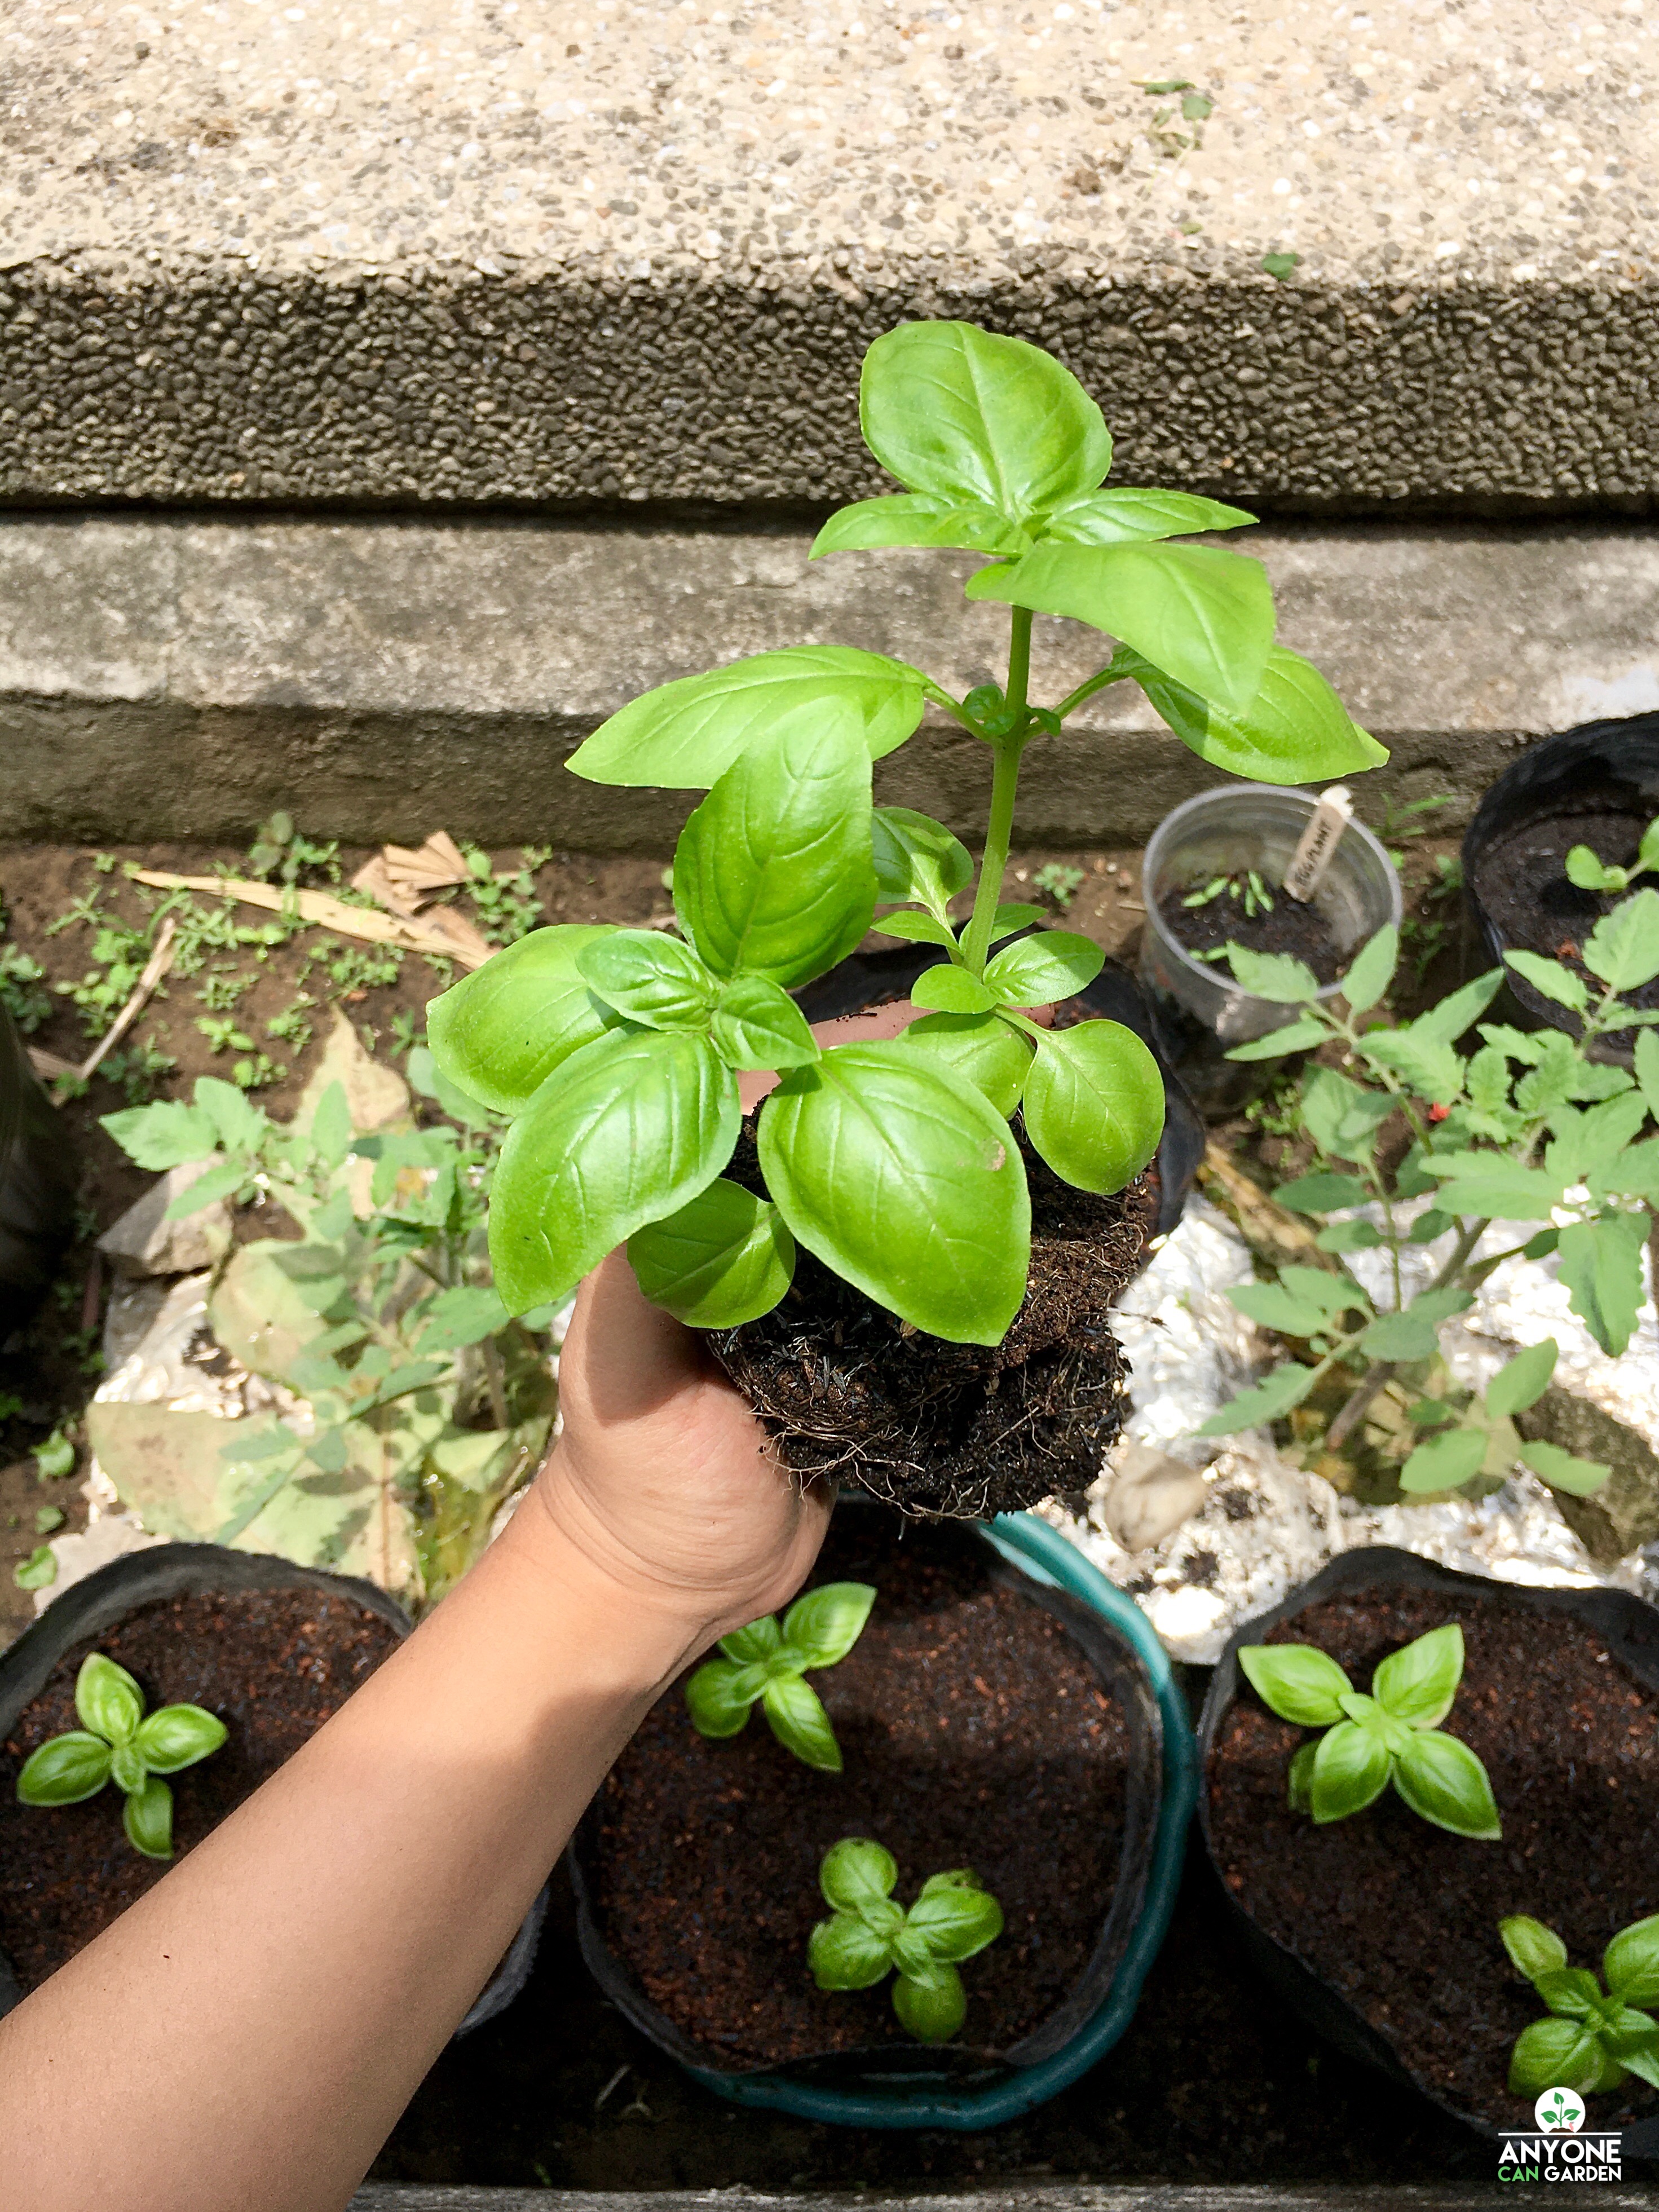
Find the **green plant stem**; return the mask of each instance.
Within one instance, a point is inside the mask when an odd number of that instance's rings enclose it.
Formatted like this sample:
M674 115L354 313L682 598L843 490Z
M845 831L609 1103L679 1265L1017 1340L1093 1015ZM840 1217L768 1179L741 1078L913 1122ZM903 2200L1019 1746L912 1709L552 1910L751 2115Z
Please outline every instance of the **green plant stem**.
M1339 1450L1358 1423L1380 1390L1395 1372L1398 1362L1374 1361L1353 1390L1327 1431L1327 1448ZM1463 1266L1489 1223L1484 1218L1464 1225L1454 1249L1422 1295L1449 1287Z
M1079 686L1053 709L1055 718L1061 722L1089 698L1110 684L1125 680L1127 672L1119 668L1115 656L1113 662Z
M1029 609L1012 608L1006 703L1013 721L1006 735L995 740L993 792L985 845L971 919L962 942L964 963L973 975L982 975L988 951L992 927L1000 895L1011 845L1020 760L1028 735L1028 695L1032 614Z

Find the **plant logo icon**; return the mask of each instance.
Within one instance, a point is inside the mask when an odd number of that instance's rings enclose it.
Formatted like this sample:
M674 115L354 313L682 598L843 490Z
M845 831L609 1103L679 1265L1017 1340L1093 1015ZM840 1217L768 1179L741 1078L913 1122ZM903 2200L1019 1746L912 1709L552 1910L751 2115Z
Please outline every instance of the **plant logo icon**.
M1547 2091L1537 2100L1534 2108L1535 2121L1540 2130L1547 2133L1574 2132L1582 2128L1586 2114L1586 2107L1583 2098L1571 2087L1555 2087Z

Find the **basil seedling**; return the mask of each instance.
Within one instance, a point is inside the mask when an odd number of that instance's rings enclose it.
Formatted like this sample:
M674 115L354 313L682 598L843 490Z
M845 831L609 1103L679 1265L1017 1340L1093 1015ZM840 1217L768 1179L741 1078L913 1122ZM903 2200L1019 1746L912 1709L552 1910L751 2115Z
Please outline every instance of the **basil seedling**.
M807 1960L817 1988L827 1990L860 1990L873 1986L893 1972L893 2009L907 2032L921 2042L943 2043L957 2034L965 2018L966 1998L957 1966L993 1942L1004 1930L1003 1910L969 1869L960 1869L932 1875L908 1912L890 1896L897 1880L896 1863L883 1846L866 1838L846 1838L831 1848L820 1865L820 1885L833 1916L813 1927Z
M1238 1663L1264 1702L1282 1719L1327 1732L1299 1747L1289 1765L1289 1802L1322 1825L1347 1817L1373 1802L1391 1783L1409 1808L1433 1824L1470 1838L1497 1839L1502 1831L1486 1770L1474 1752L1437 1726L1450 1710L1463 1670L1464 1648L1462 1627L1452 1622L1421 1636L1381 1662L1373 1674L1370 1695L1356 1692L1344 1670L1327 1654L1306 1644L1241 1647Z
M1565 856L1565 872L1574 886L1589 890L1614 895L1622 893L1640 876L1659 872L1659 819L1653 821L1644 833L1635 860L1628 868L1604 863L1589 845L1575 845Z
M1638 1921L1611 1939L1601 1961L1607 1995L1594 1972L1567 1966L1567 1948L1555 1932L1526 1915L1507 1917L1499 1923L1499 1933L1513 1965L1533 1985L1552 2017L1533 2023L1518 2038L1511 2058L1507 2085L1511 2094L1533 2098L1556 2086L1584 2094L1620 2088L1630 2073L1659 2087L1659 2025L1650 2008L1659 2003L1659 1914Z
M15 1785L20 1802L35 1807L60 1807L90 1799L112 1779L125 1794L123 1823L128 1839L138 1852L157 1860L172 1857L173 1796L162 1776L181 1771L215 1753L227 1741L226 1727L216 1717L191 1704L168 1705L145 1717L143 1696L132 1675L104 1656L94 1653L82 1663L74 1696L82 1728L52 1737L29 1755Z
M847 1656L864 1628L877 1594L874 1588L853 1582L823 1585L794 1601L780 1625L775 1617L766 1616L719 1640L720 1655L700 1666L685 1686L691 1721L701 1734L716 1739L734 1736L746 1726L752 1705L759 1701L775 1735L801 1761L823 1772L842 1771L842 1752L821 1701L804 1679L805 1672L833 1666Z

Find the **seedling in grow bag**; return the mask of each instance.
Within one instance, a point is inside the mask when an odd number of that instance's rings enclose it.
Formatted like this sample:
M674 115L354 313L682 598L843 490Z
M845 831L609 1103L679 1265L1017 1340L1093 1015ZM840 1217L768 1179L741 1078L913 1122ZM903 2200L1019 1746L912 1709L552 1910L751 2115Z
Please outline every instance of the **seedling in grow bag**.
M1297 1749L1287 1776L1289 1803L1322 1825L1350 1816L1373 1802L1391 1783L1406 1804L1426 1820L1459 1835L1488 1841L1501 1837L1500 1822L1486 1768L1473 1751L1437 1725L1450 1711L1462 1673L1464 1651L1462 1628L1455 1622L1430 1632L1381 1662L1373 1674L1370 1695L1356 1692L1340 1665L1315 1646L1291 1644L1241 1647L1240 1667L1263 1700L1281 1719L1327 1732Z
M820 1586L793 1602L780 1625L775 1617L766 1616L720 1639L720 1657L710 1658L690 1676L685 1689L692 1724L705 1736L720 1739L735 1736L745 1728L752 1705L758 1700L775 1735L804 1764L824 1772L842 1772L843 1756L817 1692L804 1680L805 1672L833 1666L847 1656L864 1629L877 1593L872 1586L843 1582Z
M1625 892L1639 876L1659 872L1659 819L1653 821L1644 833L1634 863L1628 868L1602 863L1590 847L1581 844L1570 848L1565 860L1565 873L1575 886L1593 892L1613 895Z
M84 1659L77 1676L74 1702L83 1729L64 1733L40 1746L23 1764L15 1786L21 1802L37 1807L62 1807L90 1799L112 1780L124 1793L123 1825L131 1844L145 1856L164 1860L172 1857L173 1792L161 1777L182 1771L215 1753L227 1741L226 1727L216 1716L191 1704L170 1705L145 1716L143 1693L131 1675L107 1657L95 1652Z
M1523 2030L1512 2053L1508 2080L1510 2094L1532 2099L1557 2086L1584 2094L1618 2089L1631 2073L1659 2087L1659 2024L1649 2008L1659 2003L1659 1914L1637 1922L1613 1938L1602 1955L1602 1984L1590 1971L1568 1967L1566 1947L1553 1931L1527 1915L1506 1917L1498 1930L1512 1963L1532 1984L1552 2015Z
M1042 912L1002 900L1021 758L1109 684L1135 681L1180 738L1211 765L1263 781L1302 782L1359 770L1385 758L1310 664L1278 646L1266 572L1235 552L1167 541L1250 521L1242 510L1178 492L1103 488L1112 444L1098 409L1071 374L1039 349L957 322L908 324L876 340L863 365L860 420L870 449L906 489L857 503L830 518L812 550L954 547L987 556L966 596L1012 608L1007 678L963 697L890 656L827 644L766 653L665 686L628 705L578 748L569 766L597 782L708 788L678 844L672 884L682 935L574 926L534 932L434 1002L432 1049L453 1081L516 1121L502 1151L489 1226L496 1283L511 1311L563 1297L600 1258L623 1242L646 1292L694 1326L731 1328L769 1313L790 1288L798 1242L866 1297L918 1329L955 1343L999 1345L1020 1307L1028 1279L1030 1204L1010 1115L1063 1182L1103 1195L1125 1188L1151 1159L1160 1133L1163 1090L1153 1058L1127 1028L1106 1020L1045 1030L1025 1012L1073 996L1100 970L1100 949L1064 931L1006 943ZM959 927L949 909L975 874L969 850L943 825L904 808L872 807L871 765L914 733L927 702L991 750L994 787L972 915ZM896 1041L819 1048L787 994L835 966L862 938L880 903L883 930L940 948L911 996L931 1014ZM1036 613L1081 620L1118 641L1109 663L1049 708L1029 693ZM781 1072L757 1123L764 1196L721 1176L739 1135L738 1071Z
M985 1948L1002 1933L1005 1920L1000 1906L969 1869L931 1875L908 1912L890 1896L898 1878L896 1862L882 1845L866 1838L847 1838L830 1848L820 1867L820 1884L833 1916L813 1927L807 1960L817 1987L830 1991L873 1987L893 1971L892 2007L905 2031L924 2043L942 2043L958 2033L965 2019L966 1999L957 1965Z

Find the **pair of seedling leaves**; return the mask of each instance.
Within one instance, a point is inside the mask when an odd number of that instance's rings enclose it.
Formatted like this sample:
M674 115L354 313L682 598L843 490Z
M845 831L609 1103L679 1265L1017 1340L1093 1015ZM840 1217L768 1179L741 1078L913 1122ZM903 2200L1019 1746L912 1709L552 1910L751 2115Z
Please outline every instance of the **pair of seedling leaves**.
M1566 855L1565 868L1569 879L1578 888L1606 895L1616 895L1626 890L1642 875L1659 874L1659 818L1655 819L1644 832L1634 862L1628 868L1603 863L1589 846L1574 846Z
M123 1825L131 1844L145 1856L164 1860L172 1857L173 1796L164 1776L181 1771L218 1750L226 1741L227 1730L217 1717L191 1704L170 1705L145 1716L143 1694L131 1674L103 1655L94 1653L84 1659L77 1675L74 1702L82 1727L50 1739L28 1756L19 1774L16 1788L20 1802L35 1807L62 1807L90 1799L112 1781L124 1793Z
M965 1993L957 1967L1001 1935L1005 1918L999 1903L969 1869L959 1869L931 1875L908 1911L891 1896L897 1881L897 1865L885 1848L867 1838L846 1838L831 1848L820 1864L820 1886L832 1917L816 1923L809 1941L808 1964L817 1985L824 1990L853 1990L872 1987L893 1972L892 2008L906 2032L924 2043L943 2043L957 2034L965 2019Z
M1288 1778L1289 1803L1322 1826L1352 1815L1374 1802L1391 1784L1407 1804L1426 1820L1461 1836L1492 1841L1502 1835L1498 1814L1485 1766L1474 1752L1437 1726L1451 1710L1463 1671L1464 1647L1461 1626L1451 1622L1425 1634L1382 1661L1373 1673L1370 1695L1358 1692L1339 1663L1316 1646L1290 1644L1241 1647L1237 1655L1242 1671L1271 1711L1289 1723L1326 1731L1316 1741L1303 1744L1291 1758Z
M1398 957L1397 933L1383 929L1358 955L1341 982L1347 1013L1319 999L1316 978L1298 961L1228 948L1236 978L1251 993L1297 1008L1291 1022L1228 1055L1259 1060L1340 1041L1359 1079L1322 1065L1304 1071L1298 1098L1301 1126L1324 1160L1352 1163L1357 1172L1322 1167L1276 1188L1279 1204L1324 1222L1315 1242L1334 1255L1388 1244L1392 1203L1431 1198L1397 1240L1418 1247L1490 1219L1546 1224L1510 1249L1537 1260L1554 1253L1572 1308L1609 1356L1628 1347L1644 1294L1641 1261L1651 1207L1659 1202L1659 1138L1637 1141L1659 1110L1659 1014L1630 1006L1621 996L1659 975L1659 893L1644 890L1604 917L1584 945L1584 963L1604 987L1593 1002L1583 977L1562 964L1511 951L1509 963L1579 1018L1578 1037L1480 1021L1503 980L1500 969L1476 978L1408 1024L1364 1028L1361 1018L1383 997ZM1401 1310L1378 1314L1352 1277L1310 1267L1280 1268L1276 1283L1239 1286L1229 1297L1262 1325L1310 1341L1319 1364L1283 1365L1212 1419L1203 1432L1218 1436L1282 1417L1304 1400L1330 1364L1355 1355L1411 1369L1436 1359L1440 1325L1472 1305L1474 1290L1502 1256L1471 1255L1449 1281L1437 1281ZM1407 1409L1425 1437L1401 1468L1401 1487L1421 1495L1496 1480L1518 1457L1554 1489L1587 1496L1607 1480L1607 1469L1542 1441L1522 1444L1510 1424L1548 1388L1559 1347L1549 1339L1518 1355L1480 1395L1457 1407L1425 1391ZM1383 1125L1404 1108L1417 1132L1397 1167L1386 1176L1376 1157ZM1589 1058L1587 1044L1635 1028L1634 1072ZM1482 1042L1472 1054L1456 1049L1472 1027ZM1363 1206L1382 1219L1328 1218Z
M876 1597L874 1587L851 1582L822 1585L795 1601L780 1623L775 1616L765 1616L719 1639L719 1654L694 1671L686 1686L687 1705L694 1724L701 1734L714 1740L733 1737L745 1729L752 1707L758 1702L775 1735L794 1756L818 1771L842 1772L842 1752L821 1701L804 1677L806 1672L835 1666L846 1657L861 1634Z
M1554 1932L1529 1916L1512 1916L1500 1923L1499 1932L1512 1964L1533 1985L1552 2016L1524 2029L1512 2054L1507 2085L1511 2094L1533 2099L1553 2087L1566 2087L1583 2094L1616 2090L1631 2075L1659 2087L1659 2024L1653 2014L1659 2002L1659 1915L1639 1920L1613 1937L1602 1954L1601 1982L1589 1970L1569 1968L1566 1947Z

